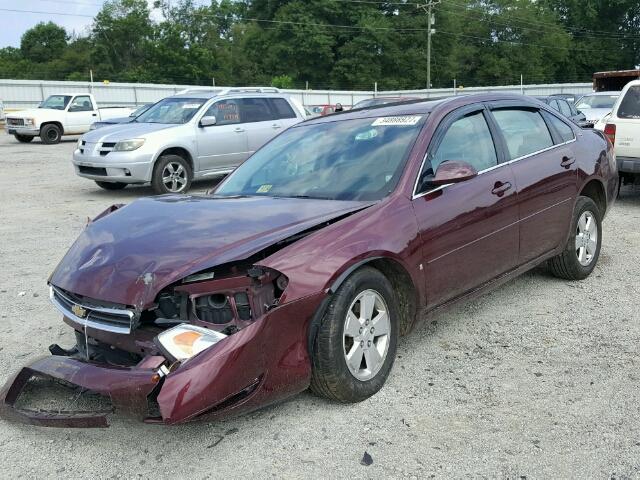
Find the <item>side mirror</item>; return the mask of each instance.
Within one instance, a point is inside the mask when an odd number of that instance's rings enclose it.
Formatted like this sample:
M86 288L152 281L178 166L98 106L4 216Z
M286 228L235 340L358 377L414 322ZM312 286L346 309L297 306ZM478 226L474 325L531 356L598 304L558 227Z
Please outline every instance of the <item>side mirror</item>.
M437 186L466 181L477 176L478 174L477 170L471 165L463 161L455 161L445 161L439 165L433 178L430 183Z
M203 117L202 117L199 123L200 127L204 127L211 126L215 125L217 121L215 116L205 116Z

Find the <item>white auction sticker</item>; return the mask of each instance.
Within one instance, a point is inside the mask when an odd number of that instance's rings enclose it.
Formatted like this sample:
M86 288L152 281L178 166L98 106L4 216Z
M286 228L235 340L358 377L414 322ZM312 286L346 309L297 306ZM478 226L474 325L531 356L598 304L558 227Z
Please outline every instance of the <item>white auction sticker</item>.
M391 116L389 117L385 117L377 118L372 124L372 126L407 126L416 125L422 117L420 116Z

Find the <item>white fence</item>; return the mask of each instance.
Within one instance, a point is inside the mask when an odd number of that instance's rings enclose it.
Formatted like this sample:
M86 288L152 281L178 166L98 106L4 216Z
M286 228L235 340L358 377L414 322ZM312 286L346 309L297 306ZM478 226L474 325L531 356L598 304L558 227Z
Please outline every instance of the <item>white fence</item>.
M101 106L134 106L154 102L187 88L208 88L185 85L142 84L134 83L97 83L65 81L45 81L0 79L0 98L7 109L22 109L36 106L49 95L59 93L92 92ZM505 93L521 93L529 95L545 95L565 92L578 94L592 92L592 83L573 83L569 84L553 84L480 87L435 89L427 90L381 91L281 90L290 94L306 105L316 105L341 103L348 107L361 100L377 96L419 97L424 98L450 96L461 94L496 92Z

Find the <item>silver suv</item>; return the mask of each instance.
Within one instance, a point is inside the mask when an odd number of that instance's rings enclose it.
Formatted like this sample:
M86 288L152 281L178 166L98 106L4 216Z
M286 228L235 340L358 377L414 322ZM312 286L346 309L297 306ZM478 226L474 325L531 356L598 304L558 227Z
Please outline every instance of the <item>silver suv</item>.
M226 174L243 162L256 150L284 129L305 119L304 107L295 100L275 89L257 88L253 89L232 89L213 91L186 91L160 101L131 122L101 128L81 136L73 155L73 164L78 175L93 180L101 187L108 190L122 189L128 184L151 183L157 193L182 193L188 190L193 179Z

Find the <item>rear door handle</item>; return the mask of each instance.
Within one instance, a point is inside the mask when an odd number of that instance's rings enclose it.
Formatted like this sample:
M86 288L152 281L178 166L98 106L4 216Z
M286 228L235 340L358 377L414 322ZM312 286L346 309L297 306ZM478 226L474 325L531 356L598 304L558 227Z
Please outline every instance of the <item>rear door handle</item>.
M571 157L565 156L562 159L561 163L560 165L565 168L569 168L571 164L573 164L575 161L575 157Z
M508 191L512 186L510 182L496 182L493 189L492 190L492 194L499 196L497 197L502 197L506 191Z
M245 131L246 130L240 127L236 127L234 131L238 133L241 133Z

